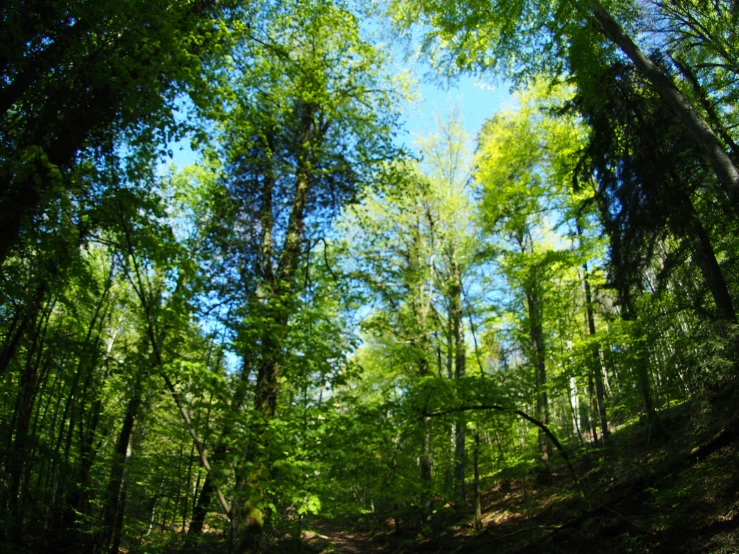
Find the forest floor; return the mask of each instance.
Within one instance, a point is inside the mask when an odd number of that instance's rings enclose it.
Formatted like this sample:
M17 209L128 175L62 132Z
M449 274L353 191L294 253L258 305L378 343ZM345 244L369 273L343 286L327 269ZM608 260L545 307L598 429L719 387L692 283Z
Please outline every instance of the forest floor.
M320 532L309 531L304 534L304 538L309 546L313 551L324 552L338 552L350 554L375 553L379 553L386 552L387 543L380 540L380 536L359 530L352 532L330 525L319 525Z
M399 530L389 528L379 532L359 528L350 530L317 521L305 536L303 552L328 553L500 553L505 554L586 552L590 554L610 552L653 553L739 553L739 413L739 396L736 392L719 398L694 400L662 411L661 418L666 432L659 438L644 423L635 422L613 431L608 448L582 450L574 459L580 487L574 486L565 466L554 466L552 478L545 483L534 475L488 486L483 497L483 529L476 534L470 513L459 514L451 507L439 508L421 533L420 526L400 525Z

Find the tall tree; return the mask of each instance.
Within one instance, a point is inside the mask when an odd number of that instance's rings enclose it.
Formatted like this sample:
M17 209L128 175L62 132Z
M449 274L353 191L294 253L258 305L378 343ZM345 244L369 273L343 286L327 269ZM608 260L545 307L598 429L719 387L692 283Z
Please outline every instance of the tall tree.
M281 373L292 315L296 312L302 287L300 269L308 254L307 244L326 235L326 224L342 205L354 201L364 187L375 185L382 171L382 164L393 157L394 149L389 140L394 116L392 109L392 87L384 79L381 54L360 38L357 19L340 4L321 2L282 4L259 29L243 28L243 39L234 56L234 71L224 85L225 105L214 105L215 115L220 119L219 146L215 152L225 160L221 189L215 199L231 227L227 234L213 236L214 243L228 260L228 277L238 276L240 309L248 314L245 325L259 324L249 331L255 342L241 355L248 366L256 356L255 420L243 470L237 477L238 501L234 512L237 537L237 553L260 550L267 498L266 488L275 462L269 455L268 427L278 412Z
M379 305L366 327L370 336L392 342L384 345L406 369L409 380L420 387L433 387L438 379L463 381L467 372L467 314L465 289L469 288L473 265L473 236L469 186L470 174L465 132L458 114L452 112L447 121L439 121L437 130L424 135L418 142L422 162L406 168L408 175L394 190L371 198L353 212L353 224L348 232L355 253L347 256L368 293ZM452 425L453 451L442 455L452 463L434 462L435 474L443 475L446 470L456 506L465 507L466 447L467 417L458 413ZM429 517L433 492L432 457L433 444L431 420L425 416L419 436L419 463L423 488L421 492L424 517ZM405 354L393 347L393 343L411 345Z
M546 425L549 421L549 407L546 363L547 341L544 328L544 305L550 269L556 251L542 244L543 235L546 231L544 214L547 202L540 164L538 137L529 120L531 113L524 112L517 118L504 115L494 117L486 123L479 137L476 178L482 189L481 219L487 233L500 238L496 254L501 256L502 269L524 308L526 318L523 322L528 343L524 349L534 376L534 391L537 419ZM551 455L551 446L544 434L540 431L539 440L542 459L547 463Z
M654 256L655 238L669 232L680 238L699 268L715 305L716 316L730 323L737 322L733 301L709 235L693 200L698 190L710 187L710 179L706 179L706 169L693 145L685 140L676 129L678 123L656 98L643 91L643 83L626 67L616 66L602 75L603 90L609 99L606 109L580 98L581 112L593 128L582 178L598 180L602 217L611 236L614 277L620 288L624 301L640 287L640 275Z

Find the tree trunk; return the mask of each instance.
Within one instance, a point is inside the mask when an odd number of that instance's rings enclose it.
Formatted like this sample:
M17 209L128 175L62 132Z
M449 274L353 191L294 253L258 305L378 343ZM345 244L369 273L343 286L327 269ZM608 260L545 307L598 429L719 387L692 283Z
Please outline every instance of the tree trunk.
M596 398L602 438L605 445L608 441L609 433L605 400L605 391L604 387L601 363L601 353L596 343L592 343L591 348L591 364L592 372L595 382ZM590 338L594 339L596 332L588 268L587 263L583 263L583 281L585 292L587 325Z
M84 397L80 400L79 395L80 382L84 373L90 378L95 370L99 357L99 348L102 329L98 329L97 336L92 340L94 330L96 326L102 323L104 316L100 313L103 307L112 282L113 272L112 268L105 288L97 304L88 328L84 343L85 347L80 355L74 379L67 398L62 416L62 423L58 442L54 450L59 451L63 436L65 440L63 458L65 462L59 479L54 507L54 528L67 532L65 520L68 507L69 491L68 478L73 472L74 468L70 462L70 456L75 429L77 422L80 401L84 402ZM65 422L69 414L68 425L64 434ZM87 377L84 384L87 385ZM73 481L71 487L75 486Z
M649 376L648 359L647 353L643 351L641 347L637 346L638 352L635 368L638 386L643 399L647 417L647 422L650 428L658 435L663 434L663 427L660 419L654 407L652 396L651 385Z
M690 198L684 190L677 185L674 193L678 198L681 214L681 225L673 224L673 231L692 241L694 257L708 286L721 318L730 323L737 323L737 318L731 295L729 291L722 271L716 259L714 250L707 232L703 226Z
M576 382L576 378L572 377L569 380L568 392L567 396L574 429L578 437L579 443L582 444L583 440L581 429L580 405Z
M529 332L531 344L531 355L535 373L536 399L536 417L543 425L548 425L549 421L548 402L546 386L545 346L544 341L542 320L543 314L541 296L538 290L537 275L536 270L532 268L525 284L525 294L527 302L529 323ZM543 431L539 429L538 439L540 455L545 464L548 464L552 454L552 447Z
M128 475L128 467L126 463L121 484L121 490L113 529L113 533L110 550L110 554L119 554L123 531L123 525L125 513L125 508L127 497Z
M154 361L178 410L198 452L202 467L210 473L211 468L204 445L200 440L181 396L174 384L165 371L161 347L161 337L156 333L152 312L152 306L155 299L151 293L144 284L137 260L129 229L126 225L126 220L122 218L123 227L128 253L131 258L134 272L128 276L138 297L145 316L146 326L146 332L154 357ZM215 490L225 513L231 518L231 509L219 486L215 485Z
M269 446L266 436L266 428L276 411L279 388L279 373L282 356L281 349L289 318L285 306L278 305L276 308L267 306L266 327L262 336L262 358L259 364L256 387L255 406L262 418L253 425L253 434L246 452L246 465L250 466L249 473L237 479L236 490L240 500L234 503L234 511L233 526L236 539L235 554L257 553L262 551L262 542L267 516L258 506L265 499L266 491L265 482L270 479L271 463L265 454ZM279 304L280 293L275 293L272 298L275 304Z
M197 537L201 534L205 518L214 492L217 492L216 481L217 477L216 472L211 470L206 473L205 481L196 502L193 507L192 519L188 531L188 544L192 545L197 541ZM227 453L227 442L233 431L234 417L227 417L218 443L214 451L212 462L216 468L224 461ZM249 363L244 363L240 382L231 404L232 413L238 413L243 407L245 402L248 379L251 372L251 367Z
M63 524L63 529L72 529L78 514L90 515L91 511L87 492L93 463L97 453L95 446L95 438L102 408L102 400L99 394L91 404L89 412L91 416L87 430L81 421L78 427L79 433L79 445L80 456L76 482L68 497L67 508L64 513ZM85 536L69 533L67 537L68 544L66 550L72 550L87 551L80 547L88 540ZM103 381L107 377L107 373L102 376ZM92 380L92 371L88 379ZM87 385L84 390L86 395ZM59 550L65 551L65 547ZM79 420L82 420L82 413Z
M265 328L262 335L261 358L258 369L255 398L255 407L263 419L254 426L254 437L248 451L251 473L243 478L237 486L237 494L241 496L240 504L235 507L233 525L236 538L235 554L241 554L261 552L266 514L256 506L266 494L264 483L272 474L271 463L263 457L268 447L265 430L276 411L279 388L279 378L283 345L292 308L291 299L295 286L295 280L301 257L304 231L306 206L311 185L311 177L308 162L308 152L302 152L295 176L295 188L287 227L274 282L265 284L269 287L269 298L265 307ZM301 123L301 135L309 140L314 122L315 106L307 104L299 115Z
M88 31L89 27L86 21L78 19L75 23L67 27L55 39L52 44L36 55L32 62L21 72L13 77L12 81L0 90L0 118L4 116L22 97L29 88L40 78L52 70L73 43L81 38L82 34Z
M481 507L480 484L479 457L480 442L479 431L476 427L474 435L474 442L475 446L473 455L474 477L474 498L475 516L474 520L475 530L479 533L482 529L482 516Z
M113 554L117 554L118 550L114 540L117 536L120 541L120 531L123 521L123 504L125 500L125 476L129 454L130 441L142 398L142 377L140 377L127 404L125 415L113 454L110 473L106 490L106 500L103 512L102 530L100 543L101 551L107 551Z
M588 368L588 414L589 426L591 433L591 437L593 446L597 447L599 443L596 421L598 414L598 405L596 397L594 382L593 370L592 366Z
M188 542L192 543L196 541L195 537L199 536L202 532L205 518L207 514L215 487L214 482L215 477L213 470L206 473L205 481L193 509L191 521L188 530ZM225 453L225 447L221 443L214 453L212 460L213 464L218 464Z
M423 490L421 502L423 511L423 518L426 519L431 515L432 507L432 448L431 419L428 417L423 417L422 428L423 435L422 442L421 455L419 460L420 472ZM419 363L419 376L423 377L429 374L429 364L424 354Z
M13 423L10 427L15 429L15 435L10 452L10 460L8 464L9 502L13 525L12 532L17 543L23 540L24 510L23 478L27 471L33 449L28 440L31 420L38 392L37 382L42 359L44 341L49 319L54 306L54 302L50 302L37 319L32 342L26 357L26 363L20 377L19 389Z
M608 442L609 433L605 400L605 392L603 380L603 370L601 362L601 353L597 344L593 341L591 345L590 362L591 374L595 382L596 402L602 437L604 445ZM589 272L587 261L582 264L583 274L583 285L585 294L586 322L588 333L592 341L595 338L596 332ZM582 228L579 221L576 221L576 229L579 239L582 245Z
M651 431L658 435L664 434L664 428L654 406L649 375L649 353L646 349L647 338L643 323L635 317L634 301L631 295L623 307L623 320L629 322L633 325L632 330L633 337L632 344L633 356L632 363L637 385L643 400L648 424Z
M35 294L31 298L28 305L20 307L19 312L16 314L14 323L2 349L2 353L0 353L0 375L1 377L14 357L29 324L37 319L39 312L41 311L48 287L48 283L42 283L37 289Z
M450 316L452 323L452 329L454 341L454 347L455 379L460 380L465 377L466 369L466 351L464 337L462 301L462 289L461 274L456 252L452 249L451 257L452 275L452 285L450 289ZM466 417L462 411L456 419L455 428L455 492L460 502L464 503L466 498L465 483L465 453Z

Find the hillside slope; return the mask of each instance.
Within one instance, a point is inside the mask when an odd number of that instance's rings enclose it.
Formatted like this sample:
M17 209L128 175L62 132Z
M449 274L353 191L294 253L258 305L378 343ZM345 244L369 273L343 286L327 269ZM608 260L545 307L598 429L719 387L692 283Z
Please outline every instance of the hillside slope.
M739 421L736 417L737 394L724 394L723 398L696 400L662 412L666 435L657 438L643 423L635 422L614 432L608 448L585 451L576 456L575 466L580 486L574 484L563 465L554 468L552 480L543 485L541 477L533 474L489 487L483 497L483 530L476 534L470 514L461 516L451 507L439 508L424 530L409 525L379 533L339 531L333 526L316 522L317 533L309 533L306 543L314 552L475 553L499 553L634 552L732 553L739 551Z

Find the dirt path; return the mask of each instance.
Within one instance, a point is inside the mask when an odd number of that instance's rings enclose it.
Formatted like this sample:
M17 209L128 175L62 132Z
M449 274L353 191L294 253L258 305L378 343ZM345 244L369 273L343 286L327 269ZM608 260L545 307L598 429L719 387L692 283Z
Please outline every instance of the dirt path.
M374 540L372 536L363 533L346 531L341 529L327 526L323 526L315 531L309 531L304 534L304 539L307 544L317 552L326 552L347 554L380 553L385 552L381 545Z

